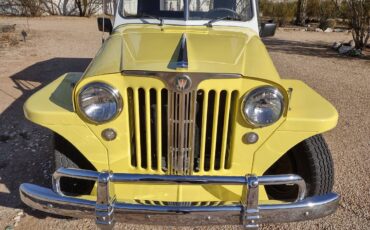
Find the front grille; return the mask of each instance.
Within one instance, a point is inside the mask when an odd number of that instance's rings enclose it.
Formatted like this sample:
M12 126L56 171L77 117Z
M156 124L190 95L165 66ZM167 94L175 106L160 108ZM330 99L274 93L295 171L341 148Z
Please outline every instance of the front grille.
M128 88L127 93L130 125L131 151L131 165L140 169L152 170L173 175L190 175L194 173L202 173L225 169L230 169L231 165L232 140L238 91L220 90L211 90L199 89L184 93L162 89Z
M193 165L193 155L194 151L193 147L195 122L195 113L194 111L196 103L195 100L195 92L180 93L176 92L171 92L168 103L169 103L169 118L168 122L169 126L168 138L169 154L169 173L173 175L190 175L192 171Z

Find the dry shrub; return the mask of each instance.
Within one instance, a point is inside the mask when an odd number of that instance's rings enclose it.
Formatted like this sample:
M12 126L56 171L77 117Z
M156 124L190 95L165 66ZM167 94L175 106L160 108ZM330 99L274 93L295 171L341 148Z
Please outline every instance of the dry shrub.
M349 25L352 29L352 34L355 45L357 49L364 49L367 45L369 41L370 37L370 0L332 0L335 2L337 10L343 18L347 18Z
M14 46L18 44L19 43L17 35L14 33L0 33L0 47L5 47Z
M279 26L283 26L293 21L294 17L295 16L297 7L296 8L296 3L291 1L283 1L277 2L270 0L260 0L260 5L261 13L265 16L273 18L276 22L278 22Z
M0 3L0 14L9 15L32 16L41 16L43 12L42 7L42 0L1 0Z
M328 28L333 28L337 25L334 19L337 15L337 10L335 5L332 0L308 0L307 4L307 8L306 10L307 16L310 20L311 21L318 21L319 23L319 27L324 30Z

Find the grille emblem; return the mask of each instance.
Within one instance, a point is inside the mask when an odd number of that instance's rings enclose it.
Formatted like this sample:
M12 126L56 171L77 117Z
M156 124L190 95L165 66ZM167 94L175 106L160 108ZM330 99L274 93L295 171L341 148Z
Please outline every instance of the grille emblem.
M190 89L191 85L191 79L186 75L181 75L183 76L179 76L175 78L175 87L178 91L182 92L184 91L188 91Z

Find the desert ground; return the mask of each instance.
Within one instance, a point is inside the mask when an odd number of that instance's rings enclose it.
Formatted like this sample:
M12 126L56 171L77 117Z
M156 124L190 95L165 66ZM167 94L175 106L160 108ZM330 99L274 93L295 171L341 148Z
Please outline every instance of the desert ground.
M30 182L50 187L52 164L52 141L50 131L33 124L24 118L22 107L24 102L31 94L66 72L83 72L101 45L101 33L97 32L96 18L35 18L31 19L19 18L0 18L0 23L15 24L18 32L25 30L28 34L26 41L12 47L0 48L0 229L96 229L92 220L79 220L48 215L26 207L19 199L18 190L20 183ZM318 220L300 223L263 226L263 229L305 229L309 230L320 229L370 229L370 154L370 59L351 58L338 55L329 48L336 41L349 41L352 37L346 33L324 33L295 31L280 29L275 37L264 40L282 78L293 78L303 80L335 105L340 115L338 127L324 135L332 152L335 165L336 180L334 190L342 195L339 209L334 215ZM115 229L174 229L170 227L158 227L143 225L132 225L118 224ZM224 226L222 227L200 227L195 229L242 229L234 226ZM178 229L194 229L186 227Z

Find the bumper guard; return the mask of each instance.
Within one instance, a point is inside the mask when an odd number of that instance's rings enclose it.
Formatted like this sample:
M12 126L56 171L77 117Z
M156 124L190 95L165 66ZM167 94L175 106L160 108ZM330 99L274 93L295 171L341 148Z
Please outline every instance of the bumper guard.
M32 208L59 215L81 218L94 218L98 226L104 229L112 229L115 221L131 223L169 225L230 225L241 224L247 229L257 229L261 223L273 223L292 222L320 218L334 213L338 206L340 198L338 194L332 193L324 195L305 198L306 185L303 179L297 175L256 176L250 175L243 177L203 176L144 175L138 174L121 174L106 172L98 172L85 170L60 168L53 174L53 190L35 185L25 183L20 186L20 195L23 202ZM240 204L217 206L164 206L124 203L116 202L113 183L125 182L163 184L205 184L228 185L244 185L244 192ZM277 204L258 204L258 186L263 185L280 185L283 184L291 184L298 185L299 191L297 200L291 203ZM61 190L59 180L63 177L68 177L94 181L98 182L97 191L97 198L96 202L79 198L66 196Z

